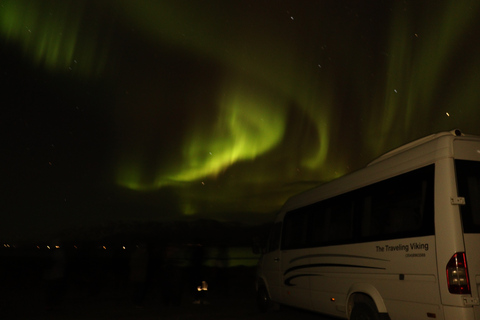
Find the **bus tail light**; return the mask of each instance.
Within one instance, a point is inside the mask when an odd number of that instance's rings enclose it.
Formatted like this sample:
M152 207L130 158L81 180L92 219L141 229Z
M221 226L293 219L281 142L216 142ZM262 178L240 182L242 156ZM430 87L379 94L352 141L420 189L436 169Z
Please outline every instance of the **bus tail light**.
M466 260L466 256L464 252L460 252L454 254L448 263L446 267L447 280L449 292L455 294L471 294Z

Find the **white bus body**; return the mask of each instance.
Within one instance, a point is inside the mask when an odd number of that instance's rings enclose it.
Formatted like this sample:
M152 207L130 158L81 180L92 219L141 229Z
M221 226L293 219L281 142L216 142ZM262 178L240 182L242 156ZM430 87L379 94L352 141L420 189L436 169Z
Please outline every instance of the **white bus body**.
M458 130L436 134L417 140L383 155L363 169L290 198L283 206L276 219L257 269L257 288L260 306L265 307L273 303L294 306L341 318L356 319L389 319L393 320L414 319L480 319L479 289L480 285L480 137L463 134Z

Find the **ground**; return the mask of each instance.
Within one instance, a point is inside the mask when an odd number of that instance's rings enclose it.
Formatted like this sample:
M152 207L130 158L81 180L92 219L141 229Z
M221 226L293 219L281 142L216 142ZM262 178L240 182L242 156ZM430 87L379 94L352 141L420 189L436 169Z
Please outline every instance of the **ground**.
M50 319L54 320L113 319L125 320L134 319L148 320L153 319L174 319L179 320L198 319L277 319L282 320L297 319L327 319L315 314L294 309L283 307L279 310L266 313L261 313L256 309L254 283L254 268L246 267L228 268L222 286L213 277L208 289L202 297L201 303L195 303L192 291L188 292L188 285L185 285L181 293L181 299L176 301L170 296L166 298L159 285L151 283L141 304L134 303L134 287L127 283L105 282L99 286L93 287L82 282L70 282L54 305L49 306L46 302L49 294L44 281L33 281L26 278L9 282L7 278L6 285L2 286L1 319Z

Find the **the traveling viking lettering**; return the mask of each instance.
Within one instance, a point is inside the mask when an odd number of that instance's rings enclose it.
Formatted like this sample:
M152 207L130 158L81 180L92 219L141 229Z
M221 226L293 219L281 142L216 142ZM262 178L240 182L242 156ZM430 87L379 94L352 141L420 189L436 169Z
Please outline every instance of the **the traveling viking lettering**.
M399 244L394 246L392 245L376 246L376 252L391 252L400 251L409 252L409 250L421 250L428 251L429 249L429 244L427 243L420 243L414 242L416 243L410 243L409 245L403 244Z

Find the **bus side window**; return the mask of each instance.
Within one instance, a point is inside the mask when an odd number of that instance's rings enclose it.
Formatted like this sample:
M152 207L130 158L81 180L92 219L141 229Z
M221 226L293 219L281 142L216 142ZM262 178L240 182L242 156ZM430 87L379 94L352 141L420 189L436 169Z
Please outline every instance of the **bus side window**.
M426 167L373 185L366 189L363 199L363 206L361 224L362 227L361 232L361 237L380 237L386 239L396 236L404 236L425 235L433 232L433 167Z
M328 238L329 222L329 217L327 216L322 208L317 208L316 212L312 213L311 222L310 243L314 246L319 246L327 242Z
M329 209L330 223L329 222L330 227L328 231L328 241L333 242L341 242L351 240L353 239L353 202L347 197L337 197L337 201L333 202Z
M361 211L362 215L361 224L361 236L364 237L372 236L377 234L378 227L376 224L376 222L372 216L372 196L365 196L361 204Z
M347 195L338 196L321 203L312 211L310 243L314 246L319 246L339 243L337 244L353 241L354 231L354 206L353 197L347 194Z
M282 249L295 249L302 248L308 246L307 238L308 226L308 211L304 210L295 210L287 213L284 219L283 229L282 236Z
M480 225L480 196L479 198L480 192L480 176L474 177L468 177L467 182L468 187L467 198L467 204L471 212L473 224L477 226Z
M458 196L465 198L465 205L460 206L462 217L464 232L469 233L480 233L480 167L477 161L461 160L455 160L457 179Z

